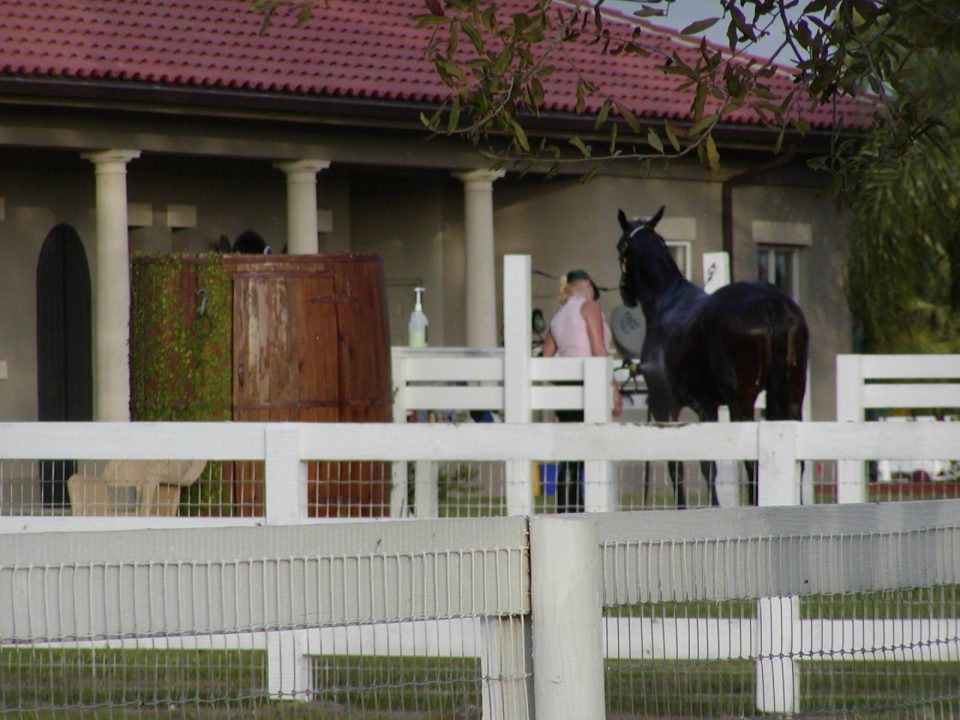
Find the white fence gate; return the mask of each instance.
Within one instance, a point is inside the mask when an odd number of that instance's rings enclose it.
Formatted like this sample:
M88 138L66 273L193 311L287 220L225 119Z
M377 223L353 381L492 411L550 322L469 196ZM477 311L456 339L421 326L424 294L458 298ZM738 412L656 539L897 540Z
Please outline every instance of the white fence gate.
M923 410L946 409L956 413L960 406L960 355L838 355L837 360L837 421L842 422L864 422L868 409L890 409ZM838 502L867 502L867 493L864 461L843 461L838 464ZM924 460L925 456L919 453L908 460ZM887 459L881 455L877 459Z

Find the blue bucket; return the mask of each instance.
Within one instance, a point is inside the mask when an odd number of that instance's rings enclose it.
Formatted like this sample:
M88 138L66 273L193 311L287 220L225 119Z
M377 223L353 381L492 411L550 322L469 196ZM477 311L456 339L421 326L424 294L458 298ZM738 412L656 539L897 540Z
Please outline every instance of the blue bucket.
M539 475L541 490L544 495L556 495L557 483L558 466L554 463L541 463L539 467Z

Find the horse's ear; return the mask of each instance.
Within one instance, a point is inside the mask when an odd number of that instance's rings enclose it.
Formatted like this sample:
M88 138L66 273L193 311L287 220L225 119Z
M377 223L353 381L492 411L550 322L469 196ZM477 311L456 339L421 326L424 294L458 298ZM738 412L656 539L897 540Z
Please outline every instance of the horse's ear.
M624 232L628 232L630 229L630 223L621 208L618 212L618 220L621 227Z
M665 210L665 206L661 206L661 208L657 212L648 222L648 226L652 229L654 229L663 216Z

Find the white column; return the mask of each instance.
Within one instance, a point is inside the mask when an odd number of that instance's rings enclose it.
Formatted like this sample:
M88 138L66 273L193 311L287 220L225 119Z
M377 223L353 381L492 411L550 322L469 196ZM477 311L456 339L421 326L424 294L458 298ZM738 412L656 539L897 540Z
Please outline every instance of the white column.
M506 171L475 170L455 174L464 183L465 209L466 279L466 345L472 347L496 347L497 336L493 202L493 181L504 176Z
M331 161L311 159L290 162L276 163L275 167L283 171L287 177L287 254L315 254L319 252L318 237L316 179L317 173L329 167Z
M107 150L82 156L95 164L96 191L97 262L95 320L96 329L95 342L96 372L95 419L102 421L129 421L130 384L129 379L129 337L130 291L127 209L126 164L140 155L138 150Z

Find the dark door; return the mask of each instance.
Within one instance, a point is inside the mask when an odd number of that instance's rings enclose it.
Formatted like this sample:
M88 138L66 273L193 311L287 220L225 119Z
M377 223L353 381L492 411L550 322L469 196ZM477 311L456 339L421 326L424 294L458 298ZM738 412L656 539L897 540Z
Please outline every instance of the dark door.
M40 421L92 421L91 298L90 274L84 248L76 231L68 225L62 224L53 228L44 241L37 267L37 306L38 408ZM66 479L74 472L75 462L65 460L43 462L40 467L42 500L45 506L62 506L68 504L66 493Z

